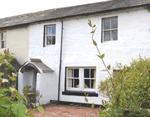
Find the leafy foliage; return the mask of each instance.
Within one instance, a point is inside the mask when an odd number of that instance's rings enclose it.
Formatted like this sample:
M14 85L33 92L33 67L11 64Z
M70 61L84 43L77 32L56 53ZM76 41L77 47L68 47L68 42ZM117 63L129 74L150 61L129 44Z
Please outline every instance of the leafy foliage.
M118 108L122 109L122 113L126 111L131 111L135 109L136 110L141 112L144 108L149 108L150 106L150 71L150 59L146 58L145 59L139 58L138 60L134 60L131 64L130 66L124 66L121 70L114 73L113 80L115 91L112 90L111 80L109 78L104 81L101 82L100 85L99 89L107 94L110 94L111 96L111 104L108 106L114 109ZM106 83L107 81L109 85L109 89L107 91L106 87ZM141 107L142 109L142 110L140 109Z
M14 58L9 52L9 50L4 50L4 53L2 54L0 54L0 69L1 67L5 68L7 74L8 73L9 73L8 78L3 77L4 73L0 72L0 117L35 117L31 114L30 114L26 106L28 102L28 101L25 96L26 95L26 91L22 96L15 88L15 82L17 74L17 73L13 67L10 63L12 62ZM41 113L44 113L44 110L41 105L38 109ZM8 83L9 84L6 88L4 84L4 83Z

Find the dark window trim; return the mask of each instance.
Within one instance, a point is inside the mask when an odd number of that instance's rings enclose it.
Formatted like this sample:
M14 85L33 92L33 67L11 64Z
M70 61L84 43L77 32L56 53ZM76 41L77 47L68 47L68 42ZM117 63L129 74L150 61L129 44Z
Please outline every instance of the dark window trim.
M43 39L43 47L45 47L45 28L46 26L44 24L44 28Z
M44 25L44 29L43 42L43 47L46 47L45 42L46 41L45 38L45 30L46 32L45 27L48 26L56 26L56 24L51 24L49 25ZM56 34L55 37L55 43L54 46L56 43Z
M69 67L65 67L65 91L66 93L66 89L67 85L66 86L67 82L66 84L67 80L67 68Z
M69 95L80 96L84 96L88 95L88 97L98 97L98 94L94 92L90 92L76 91L65 91L61 93L64 95Z

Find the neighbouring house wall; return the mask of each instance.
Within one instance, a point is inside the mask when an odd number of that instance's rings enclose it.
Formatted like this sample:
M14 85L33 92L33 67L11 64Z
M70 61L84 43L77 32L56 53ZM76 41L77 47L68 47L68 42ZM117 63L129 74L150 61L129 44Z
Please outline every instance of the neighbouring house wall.
M106 54L105 55L105 59L104 59L107 65L109 64L113 67L115 67L118 62L123 64L124 66L125 64L129 65L132 60L132 59L136 59L139 58L139 54L143 57L150 57L150 11L149 13L147 9L139 9L141 10L133 11L126 11L115 13L100 14L96 16L93 16L72 18L65 20L64 21L63 53L62 66L61 83L60 100L63 101L74 102L78 102L85 103L84 98L84 96L77 96L63 95L62 92L65 91L65 67L71 67L75 66L79 67L79 66L83 67L90 66L96 66L96 89L95 91L99 93L98 89L98 85L100 81L105 79L108 75L106 72L102 71L104 69L104 65L103 65L101 60L95 55L97 55L97 51L92 42L91 33L90 35L91 29L87 23L89 18L92 22L92 23L97 25L97 30L94 38L97 42L101 52ZM116 41L110 41L102 43L101 42L101 27L102 18L108 17L112 17L113 16L118 16L118 40ZM89 103L102 104L101 100L104 99L100 94L99 97L89 97Z
M53 70L55 71L49 74L41 74L40 87L40 92L43 97L41 98L41 102L42 104L49 103L51 99L52 100L57 100L58 98L58 85L59 69L60 53L61 35L61 22L59 21L53 21L55 22L51 22L35 23L30 25L30 39L29 54L29 58L37 58L41 59L44 64L45 64ZM44 25L50 25L52 24L56 24L56 41L55 45L51 45L44 47L43 46L44 29Z
M22 64L28 60L29 44L29 30L28 26L21 26L19 27L9 28L6 33L6 48L9 48L10 52L12 52L19 63Z

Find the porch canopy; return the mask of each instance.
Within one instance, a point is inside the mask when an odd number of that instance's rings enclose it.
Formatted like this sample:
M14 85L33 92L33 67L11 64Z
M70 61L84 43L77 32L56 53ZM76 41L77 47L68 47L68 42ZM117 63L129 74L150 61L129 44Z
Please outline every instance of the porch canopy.
M29 59L32 61L28 61L24 63L20 69L20 72L23 73L28 69L33 68L39 73L46 73L53 72L53 70L46 65L39 59Z

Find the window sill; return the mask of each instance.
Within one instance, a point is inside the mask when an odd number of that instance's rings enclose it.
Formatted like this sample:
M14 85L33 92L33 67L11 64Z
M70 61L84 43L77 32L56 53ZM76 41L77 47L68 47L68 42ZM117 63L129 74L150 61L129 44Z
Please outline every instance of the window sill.
M89 92L75 91L65 91L61 93L64 95L70 95L79 96L83 96L88 95L88 97L98 97L98 94L94 92Z

